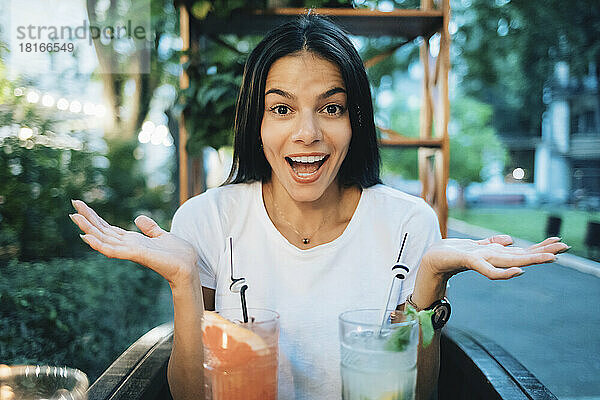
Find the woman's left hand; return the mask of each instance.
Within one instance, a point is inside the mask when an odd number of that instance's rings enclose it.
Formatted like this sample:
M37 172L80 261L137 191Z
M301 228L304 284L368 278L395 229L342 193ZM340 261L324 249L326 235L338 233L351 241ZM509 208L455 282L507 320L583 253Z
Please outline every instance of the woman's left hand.
M570 247L557 237L548 238L539 243L527 248L514 247L510 246L513 242L512 238L507 235L497 235L489 238L480 240L460 239L444 239L433 244L424 255L421 267L429 269L429 272L447 279L460 272L467 270L473 270L493 280L508 279L521 275L524 271L521 267L536 264L552 262L556 260L556 254L567 251Z

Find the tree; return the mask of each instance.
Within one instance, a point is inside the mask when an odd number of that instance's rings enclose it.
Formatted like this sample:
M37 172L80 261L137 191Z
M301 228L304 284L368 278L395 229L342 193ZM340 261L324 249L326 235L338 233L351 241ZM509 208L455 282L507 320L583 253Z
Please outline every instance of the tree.
M0 161L0 259L40 260L55 257L81 257L88 250L78 237L78 230L68 218L68 214L74 212L69 199L83 199L97 209L110 221L119 226L127 226L138 213L144 211L164 223L172 208L170 194L161 187L150 189L139 171L139 165L132 155L135 142L128 142L128 146L111 146L104 156L88 147L88 133L84 131L62 131L57 122L61 115L52 110L26 101L24 96L15 94L22 91L21 82L15 82L6 78L3 61L0 56Z
M138 212L154 210L161 214L174 206L162 187L152 189L148 188L139 161L133 155L138 144L137 134L148 113L156 89L162 85L170 85L177 88L180 69L179 62L180 53L164 43L178 37L178 15L172 0L144 0L140 1L118 0L111 0L109 4L100 0L86 0L86 6L91 25L103 27L112 26L119 26L119 21L136 21L142 23L144 18L150 18L151 32L147 32L149 41L134 41L134 51L124 55L117 40L104 41L99 37L93 37L94 45L99 62L99 67L96 76L103 84L105 98L109 106L104 135L108 148L106 156L109 162L106 172L106 183L109 188L104 198L99 201L98 208L108 220L116 224L120 223L131 227L131 222ZM144 63L148 63L149 73L143 73L143 67ZM127 84L133 86L133 93L129 93L126 89ZM165 215L159 218L163 222L168 220ZM167 110L165 114L169 117L174 115ZM173 121L169 121L169 126L174 127ZM151 8L139 10L139 6ZM118 202L121 207L114 207Z
M54 116L47 110L26 101L23 95L15 96L15 92L22 89L6 77L3 63L0 57L0 124L2 131L0 142L0 260L18 258L22 260L43 259L55 256L69 256L82 255L82 246L77 246L77 234L67 216L72 210L69 200L98 192L102 173L94 164L94 157L99 155L89 150L85 132L69 132L68 138L63 132L56 132Z
M542 100L544 85L551 78L556 62L565 61L569 64L574 75L580 77L586 74L591 63L595 64L598 78L600 78L600 25L600 9L596 0L585 0L574 2L566 2L559 0L549 0L542 3L523 0L458 0L452 2L454 19L458 27L453 39L455 72L461 75L463 87L466 93L480 100L493 105L495 110L494 125L500 132L523 132L532 136L539 136L544 105Z
M450 159L450 178L455 180L459 186L459 195L458 204L461 209L465 207L464 191L471 182L481 182L485 177L485 167L496 162L503 165L507 157L505 148L500 142L492 125L492 119L493 111L491 106L468 97L460 97L453 100L451 112Z
M98 35L92 37L99 63L98 77L103 83L105 100L109 103L107 120L109 124L105 128L105 138L112 139L129 140L134 139L149 110L153 94L157 87L165 83L177 86L179 54L168 46L161 47L162 40L177 36L178 17L171 0L149 1L112 0L107 8L102 0L86 0L87 9L90 25L103 27L120 25L117 21L140 20L139 14L144 18L151 18L151 32L147 32L148 40L136 40L133 45L135 49L129 54L124 55L117 39L106 42ZM124 85L134 82L132 94L127 93ZM150 6L150 12L147 16L144 10L140 10L138 6L145 7ZM149 63L149 73L143 73L143 66ZM122 111L126 106L129 110L125 115Z

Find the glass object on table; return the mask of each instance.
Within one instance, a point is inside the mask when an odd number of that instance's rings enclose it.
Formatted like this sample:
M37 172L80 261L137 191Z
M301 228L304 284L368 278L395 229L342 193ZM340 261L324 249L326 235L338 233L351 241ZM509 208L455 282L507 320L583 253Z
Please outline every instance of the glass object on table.
M79 370L66 367L31 365L18 365L14 366L0 365L0 400L87 400L87 391L89 383L86 375Z
M415 320L410 320L385 324L381 326L382 309L362 309L349 311L339 314L339 329L341 356L342 400L413 400L415 395L417 354L419 339L419 323Z
M242 309L227 309L221 310L216 313L205 312L202 320L203 328L205 392L207 400L233 400L237 399L252 400L277 400L277 393L279 316L276 312L269 310L248 308L248 322L244 323Z

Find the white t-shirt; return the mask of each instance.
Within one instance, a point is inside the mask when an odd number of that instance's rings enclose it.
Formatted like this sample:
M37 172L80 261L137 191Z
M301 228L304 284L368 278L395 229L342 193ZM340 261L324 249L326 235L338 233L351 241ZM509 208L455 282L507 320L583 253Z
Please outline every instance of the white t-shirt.
M198 251L200 259L198 264L202 285L216 290L215 309L240 307L240 296L228 290L231 282L228 236L233 238L234 277L244 277L249 287L246 293L248 307L273 309L280 314L280 354L279 399L293 399L328 400L341 398L340 355L338 335L338 315L345 310L360 308L384 308L393 276L390 269L396 262L404 233L409 232L401 261L411 268L397 294L397 304L403 303L414 287L416 272L425 250L441 237L436 213L422 199L383 185L376 185L363 190L358 206L344 232L334 240L307 250L300 249L293 245L277 230L268 216L263 202L261 181L247 184L234 184L212 189L189 200L178 209L173 219L171 232L191 243Z

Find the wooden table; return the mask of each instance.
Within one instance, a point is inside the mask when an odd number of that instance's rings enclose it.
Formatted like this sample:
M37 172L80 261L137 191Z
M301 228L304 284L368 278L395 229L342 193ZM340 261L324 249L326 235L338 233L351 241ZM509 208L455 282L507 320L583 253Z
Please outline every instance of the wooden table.
M454 328L445 327L443 333L441 343L441 363L438 393L439 400L469 399L491 400L495 399L536 400L558 400L555 396L521 364L493 341L482 337L477 337ZM165 400L172 399L167 384L166 372L173 339L173 325L169 323L154 328L139 339L127 350L93 383L88 392L88 400Z

